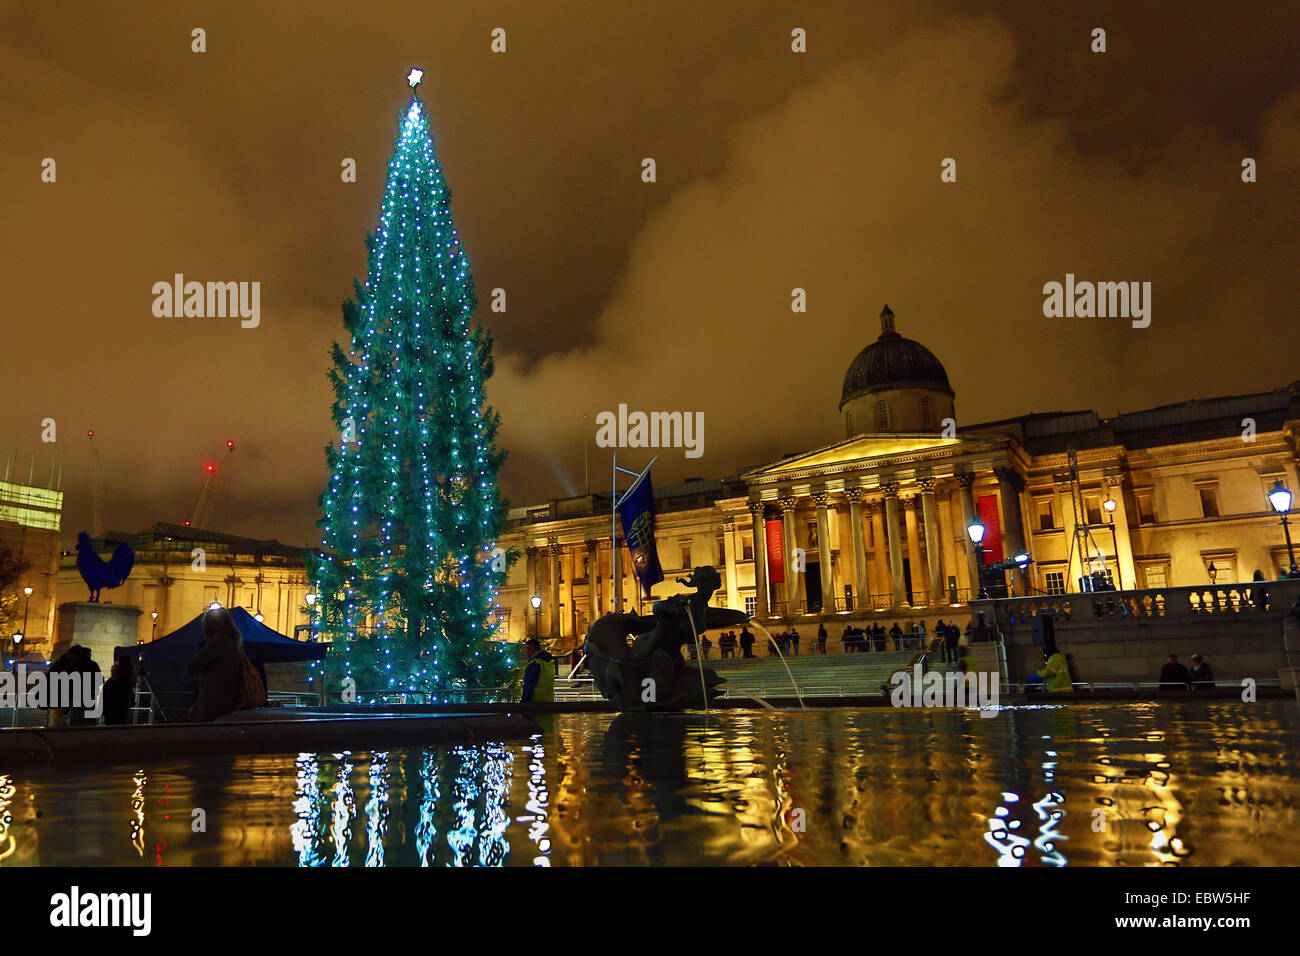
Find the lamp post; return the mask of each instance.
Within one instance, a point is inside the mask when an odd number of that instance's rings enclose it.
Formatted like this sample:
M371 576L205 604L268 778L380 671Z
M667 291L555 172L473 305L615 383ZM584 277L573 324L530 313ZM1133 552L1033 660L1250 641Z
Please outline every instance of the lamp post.
M152 623L151 632L151 641L156 640L156 632L159 613L157 610L151 612Z
M1108 515L1108 524L1111 534L1116 563L1116 582L1119 591L1123 590L1122 572L1118 550L1117 539L1114 522L1114 515L1118 504L1113 497L1108 496L1103 505Z
M539 595L535 594L529 599L534 612L534 637L540 637L540 608L542 604L542 599Z
M28 626L28 614L30 603L30 598L33 591L33 587L27 586L23 590L25 597L24 615L22 633L25 634Z
M988 594L985 585L984 553L982 543L986 528L977 515L967 528L967 533L975 547L977 560L978 592L978 598L982 600L988 599Z
M21 659L21 648L20 646L24 638L24 633L19 631L12 634L13 654L15 661Z
M1288 552L1289 567L1288 578L1300 578L1300 572L1297 568L1294 550L1289 532L1288 515L1292 501L1292 494L1282 483L1279 478L1268 494L1268 500L1281 519Z

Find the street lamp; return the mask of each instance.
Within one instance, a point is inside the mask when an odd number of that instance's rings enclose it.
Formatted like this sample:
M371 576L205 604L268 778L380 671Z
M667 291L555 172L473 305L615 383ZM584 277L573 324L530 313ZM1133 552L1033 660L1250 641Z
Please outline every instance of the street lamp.
M157 610L151 612L152 623L151 634L151 641L156 639L156 632L159 613Z
M261 624L264 620L264 617L260 610L254 615L254 620Z
M24 616L22 632L21 633L25 634L28 624L28 612L30 604L30 598L33 591L33 587L27 586L23 589L25 597Z
M988 594L985 586L984 561L984 552L982 546L982 541L986 531L986 527L977 515L967 528L967 532L976 550L978 583L978 598L982 600L988 599Z
M534 637L540 637L540 608L542 604L542 599L540 595L534 594L530 599L531 606L534 610Z
M16 660L21 658L21 650L20 646L24 638L24 633L20 631L14 633L12 636L13 650L13 655Z
M1288 552L1289 566L1288 577L1294 578L1300 577L1300 571L1297 567L1294 550L1289 532L1288 515L1292 501L1292 494L1282 483L1279 478L1267 496L1272 508L1280 515Z
M1118 552L1117 537L1115 529L1114 516L1118 504L1113 497L1108 496L1102 504L1108 515L1108 524L1111 534L1116 563L1116 582L1119 591L1123 591L1122 571Z

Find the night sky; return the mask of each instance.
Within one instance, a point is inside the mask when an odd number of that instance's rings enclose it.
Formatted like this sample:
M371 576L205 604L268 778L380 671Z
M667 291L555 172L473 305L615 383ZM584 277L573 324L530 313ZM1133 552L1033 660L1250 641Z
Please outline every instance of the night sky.
M1300 378L1295 356L1300 252L1300 6L1294 3L720 3L312 3L292 12L250 3L0 4L0 275L4 276L0 444L24 481L34 456L38 484L62 462L65 542L89 522L86 430L94 427L103 462L106 528L132 531L185 517L228 437L238 444L226 499L210 524L230 532L314 544L329 422L328 345L343 335L339 306L365 268L363 234L373 227L412 65L424 68L423 96L498 359L489 395L503 418L504 490L516 506L583 491L583 436L589 438L593 486L608 483L609 452L594 447L596 413L617 408L704 412L704 457L661 454L656 483L723 474L842 437L836 408L847 363L878 334L880 306L890 304L901 333L925 343L946 363L961 425L1035 411L1092 408L1105 415L1199 397L1267 390ZM1094 281L1151 281L1153 323L1043 317L1043 284L1070 273ZM195 280L261 282L261 326L244 330L237 319L154 317L152 286L178 273ZM790 313L792 288L807 289L808 314ZM43 418L57 420L57 445L40 443ZM504 315L486 309L495 287L508 293ZM1258 183L1240 181L1245 156L1258 161ZM790 52L793 28L806 29L808 53ZM957 183L939 181L944 157L957 160ZM658 182L641 182L642 158L656 159ZM1090 52L1094 27L1106 29L1107 53ZM494 27L506 29L507 53L490 51ZM191 52L193 28L206 29L207 53ZM357 182L340 181L344 158L357 160ZM44 158L57 161L57 182L40 181Z

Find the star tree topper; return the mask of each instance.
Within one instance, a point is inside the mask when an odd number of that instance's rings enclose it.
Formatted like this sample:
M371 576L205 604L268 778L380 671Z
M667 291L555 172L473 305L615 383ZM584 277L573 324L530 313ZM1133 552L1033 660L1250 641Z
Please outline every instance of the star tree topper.
M408 75L406 79L413 90L422 80L423 71L417 68L413 68Z

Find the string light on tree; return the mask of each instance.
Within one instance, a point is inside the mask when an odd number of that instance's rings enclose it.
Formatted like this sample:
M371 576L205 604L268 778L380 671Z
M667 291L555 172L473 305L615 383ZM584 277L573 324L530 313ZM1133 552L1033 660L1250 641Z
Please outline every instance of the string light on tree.
M333 416L341 437L325 450L331 476L322 497L322 548L310 561L315 601L309 608L314 631L332 642L331 679L355 678L360 689L399 692L503 684L511 664L503 644L492 650L490 618L505 571L489 559L506 513L496 479L504 455L494 447L500 419L486 403L485 381L493 372L491 335L471 320L476 303L472 274L452 217L449 191L436 156L418 89L423 72L414 68L406 78L413 91L390 162L377 230L367 237L368 273L342 311L350 342L332 347Z

